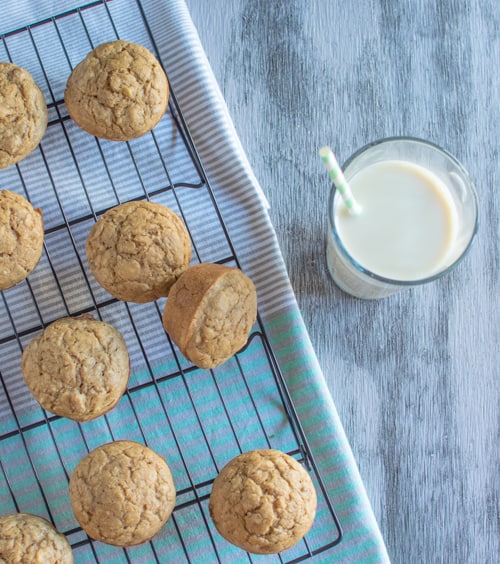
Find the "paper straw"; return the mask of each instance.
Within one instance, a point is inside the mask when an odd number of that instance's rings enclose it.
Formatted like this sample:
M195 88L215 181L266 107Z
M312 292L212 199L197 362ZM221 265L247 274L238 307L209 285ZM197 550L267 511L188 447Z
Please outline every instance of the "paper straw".
M328 172L331 179L334 183L338 191L342 196L345 206L352 215L359 215L362 211L360 206L353 197L351 190L337 161L330 147L326 146L320 149L319 154Z

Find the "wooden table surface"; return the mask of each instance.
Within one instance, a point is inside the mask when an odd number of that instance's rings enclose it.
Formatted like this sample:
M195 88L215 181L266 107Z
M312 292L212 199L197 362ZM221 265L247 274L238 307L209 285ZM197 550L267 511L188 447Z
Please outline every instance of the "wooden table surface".
M492 0L186 0L251 165L271 204L270 213L302 314L351 445L393 563L492 563L498 561L498 383L499 379L498 248L500 4ZM345 296L329 279L325 264L326 203L329 184L317 153L322 144L332 145L341 162L366 142L390 135L409 135L428 139L447 149L465 165L476 185L480 201L480 228L470 253L453 273L440 281L379 301L362 301Z

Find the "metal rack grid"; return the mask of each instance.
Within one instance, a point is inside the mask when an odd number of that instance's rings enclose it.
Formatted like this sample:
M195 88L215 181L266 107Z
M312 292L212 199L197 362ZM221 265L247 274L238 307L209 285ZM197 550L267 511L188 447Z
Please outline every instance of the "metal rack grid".
M314 527L296 546L268 561L298 562L329 549L342 540L340 527L259 316L245 348L223 365L213 370L200 370L186 361L164 331L160 320L164 299L151 304L133 304L115 300L96 283L87 267L84 250L88 229L108 209L130 199L147 199L167 205L182 217L191 235L194 262L213 262L240 266L235 251L172 87L168 112L151 134L127 143L113 143L90 137L70 120L63 102L64 85L71 69L98 43L121 37L119 13L112 0L100 0L0 36L0 58L27 68L45 93L49 110L49 127L39 147L23 161L0 172L0 187L19 192L43 210L45 227L44 253L34 272L24 281L0 295L0 514L18 511L32 512L50 520L71 542L76 562L230 562L254 559L218 536L207 510L211 485L218 472L233 456L253 448L277 448L295 457L309 469L318 493L318 520L331 524L320 532ZM131 358L131 376L127 393L112 411L94 421L81 424L43 411L25 388L20 371L21 350L47 325L59 317L89 313L116 326L125 337ZM170 521L153 540L137 547L122 549L93 541L81 530L72 513L67 494L69 476L80 459L99 444L125 438L145 443L167 459L176 483L177 503ZM120 0L119 9L135 15L133 27L127 27L127 39L144 45L159 55L139 0Z

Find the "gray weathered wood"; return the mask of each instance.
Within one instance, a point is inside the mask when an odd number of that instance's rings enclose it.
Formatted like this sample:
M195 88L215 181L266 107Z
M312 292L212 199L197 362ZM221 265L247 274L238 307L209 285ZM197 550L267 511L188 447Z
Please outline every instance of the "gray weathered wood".
M252 167L271 203L270 212L305 322L348 436L393 562L481 563L497 561L499 316L498 311L498 213L500 105L500 4L495 0L289 0L186 0ZM471 253L451 275L441 281L375 303L351 299L335 288L327 276L324 255L328 182L316 153L321 145L330 144L342 161L355 149L372 140L396 134L419 136L443 146L463 162L476 184L480 199L480 229Z

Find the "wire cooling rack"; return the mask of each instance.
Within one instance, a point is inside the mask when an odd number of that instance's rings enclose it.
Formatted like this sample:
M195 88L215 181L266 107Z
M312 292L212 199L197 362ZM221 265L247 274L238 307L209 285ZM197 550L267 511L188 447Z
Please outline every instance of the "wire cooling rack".
M0 515L21 510L47 517L69 539L77 562L226 562L251 561L255 558L230 545L216 532L207 510L211 486L219 470L235 455L254 448L277 448L293 456L308 468L318 491L317 521L324 525L315 527L296 546L279 555L265 557L272 562L299 562L335 546L341 539L340 528L259 316L245 348L215 370L200 370L186 361L167 336L160 321L164 300L148 304L132 304L113 299L96 282L87 268L84 247L89 228L106 210L127 200L151 200L168 206L182 217L191 235L194 262L213 262L239 266L238 259L173 90L166 115L151 133L129 143L114 143L93 138L78 128L68 116L62 97L69 71L98 43L124 37L119 13L128 12L126 39L145 45L158 56L158 51L138 0L98 1L0 36L0 60L13 62L29 70L45 94L49 110L49 127L39 147L23 161L0 172L0 187L21 193L43 211L45 227L44 251L40 262L28 279L0 295ZM96 420L82 424L44 412L25 388L19 367L23 348L52 321L64 316L88 313L117 327L125 337L131 358L131 377L127 392L112 411ZM73 468L89 451L106 442L120 439L136 440L148 445L167 459L176 483L177 504L169 522L153 540L137 547L122 549L88 539L73 517L66 488Z

